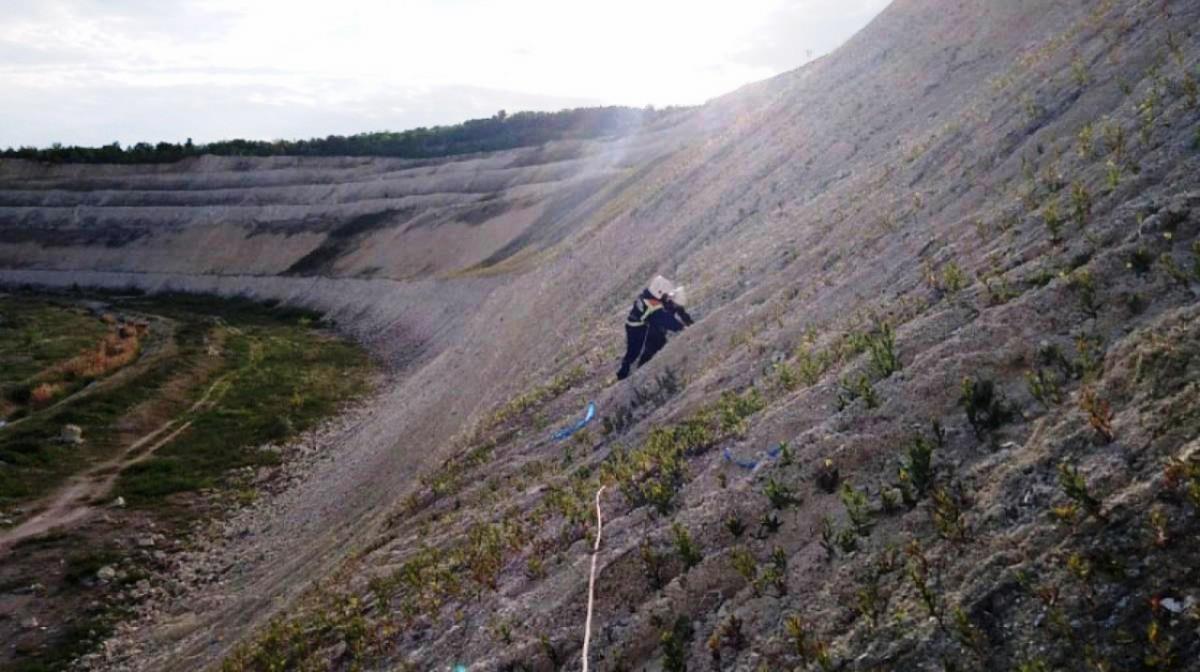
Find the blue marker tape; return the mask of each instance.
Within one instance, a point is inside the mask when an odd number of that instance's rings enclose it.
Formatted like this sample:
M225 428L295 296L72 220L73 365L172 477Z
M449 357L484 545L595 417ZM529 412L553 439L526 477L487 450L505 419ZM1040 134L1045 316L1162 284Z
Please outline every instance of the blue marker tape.
M756 468L758 464L757 461L739 459L734 457L727 447L723 450L726 461L727 461L736 465L742 468L752 470Z
M759 465L759 461L755 460L746 460L735 457L727 447L723 451L726 461L748 470L755 470ZM769 448L766 452L766 456L772 459L776 458L781 454L783 445L778 443L775 447Z
M595 402L590 402L586 411L585 417L573 425L555 433L552 438L557 441L565 440L589 424L594 418L596 414L596 406Z

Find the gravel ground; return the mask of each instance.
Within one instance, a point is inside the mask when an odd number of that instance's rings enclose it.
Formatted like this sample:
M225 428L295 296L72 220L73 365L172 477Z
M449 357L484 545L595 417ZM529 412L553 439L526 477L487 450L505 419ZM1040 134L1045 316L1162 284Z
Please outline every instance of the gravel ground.
M220 642L204 642L214 636L204 628L206 617L246 608L239 594L263 580L257 573L289 564L277 536L292 525L321 525L329 505L305 506L303 483L348 477L338 467L346 462L352 442L348 440L377 414L381 392L373 392L348 406L341 413L285 445L266 447L280 452L283 459L279 467L247 468L239 476L260 494L254 503L244 507L229 501L221 517L199 524L176 551L155 556L157 566L146 582L130 589L117 600L134 602L136 617L121 624L116 635L103 643L100 650L77 661L75 669L104 671L165 669L183 663L178 652L190 642L219 646ZM358 531L348 524L340 530L330 530L328 535L344 543ZM172 641L171 633L187 632L185 642ZM149 628L167 634L147 641ZM374 381L376 390L386 387L387 380ZM268 605L272 600L264 594L256 596Z

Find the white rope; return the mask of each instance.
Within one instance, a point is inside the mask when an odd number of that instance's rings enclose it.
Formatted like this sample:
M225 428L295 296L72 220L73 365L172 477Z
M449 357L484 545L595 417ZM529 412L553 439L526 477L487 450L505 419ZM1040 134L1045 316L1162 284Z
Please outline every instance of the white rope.
M597 527L590 572L585 633L582 652L582 672L588 672L590 638L594 599L594 592L597 562L598 554L601 540L602 524L602 517L600 505L600 498L605 486L601 486L597 491L595 499L596 507Z

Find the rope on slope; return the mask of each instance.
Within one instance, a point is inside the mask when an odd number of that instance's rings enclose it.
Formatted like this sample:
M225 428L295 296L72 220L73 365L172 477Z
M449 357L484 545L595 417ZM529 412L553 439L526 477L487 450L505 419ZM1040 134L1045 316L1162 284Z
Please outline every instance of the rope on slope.
M594 601L594 592L597 562L598 554L601 540L602 524L602 517L600 505L600 497L606 486L601 486L598 490L595 497L597 524L596 535L592 557L588 591L587 613L586 617L585 632L582 653L582 672L588 672L590 638Z

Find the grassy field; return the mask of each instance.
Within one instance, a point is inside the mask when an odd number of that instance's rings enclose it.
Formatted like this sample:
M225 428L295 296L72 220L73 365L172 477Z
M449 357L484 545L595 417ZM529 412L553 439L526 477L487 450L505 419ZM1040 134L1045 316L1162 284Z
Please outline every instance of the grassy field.
M111 490L96 496L124 497L129 507L119 516L156 520L158 531L185 530L184 522L207 511L205 502L187 494L209 489L243 493L241 480L229 477L236 468L278 464L281 453L262 447L283 442L318 423L367 390L372 364L364 351L321 328L318 314L269 304L185 295L136 296L0 294L0 389L7 391L29 386L92 351L120 326L80 307L83 298L109 303L102 313L151 322L150 331L138 345L137 358L83 379L73 379L48 406L8 404L10 425L0 429L0 514L31 506L86 470L117 473ZM96 570L117 561L124 535L67 530L20 541L0 572L0 594L36 581L46 585L47 616L72 614L38 644L0 654L0 672L58 671L110 629L125 608L102 599L109 588L95 583ZM64 424L80 425L85 441L77 446L56 440ZM162 427L167 429L137 450L129 451L135 441ZM166 437L172 437L147 456L141 452ZM56 564L53 572L42 571L47 558Z
M136 420L191 421L191 426L147 460L133 466L119 478L116 492L134 503L149 504L173 493L214 486L230 468L274 463L277 454L256 449L262 443L282 441L311 426L363 390L363 380L369 365L364 351L318 330L314 314L244 301L226 301L190 296L127 299L114 308L164 317L177 324L170 355L133 363L119 380L107 380L104 389L32 415L19 424L0 431L0 506L24 503L48 493L73 473L118 454L139 428ZM57 360L68 358L101 336L107 326L97 319L51 301L24 297L4 299L6 320L20 327L0 330L0 351L10 360L32 362L15 375L6 370L6 377L19 382ZM55 441L64 424L79 424L87 441L80 447ZM23 350L31 332L39 333L46 344L30 355ZM211 404L190 413L188 408L207 391Z
M24 381L40 371L77 354L95 343L106 332L106 324L82 309L66 303L14 296L0 296L0 386L7 389Z
M313 331L302 319L296 322L246 323L228 331L225 364L212 392L213 406L189 416L192 424L184 433L156 452L155 457L126 469L118 482L116 491L134 505L150 505L173 493L215 486L223 473L232 468L275 464L279 460L277 453L256 449L263 444L282 441L331 415L339 404L363 391L361 376L352 374L364 371L367 362L361 350Z
M35 387L57 368L95 347L110 329L106 323L85 309L66 302L41 300L24 297L0 295L0 418L12 419L26 414Z

